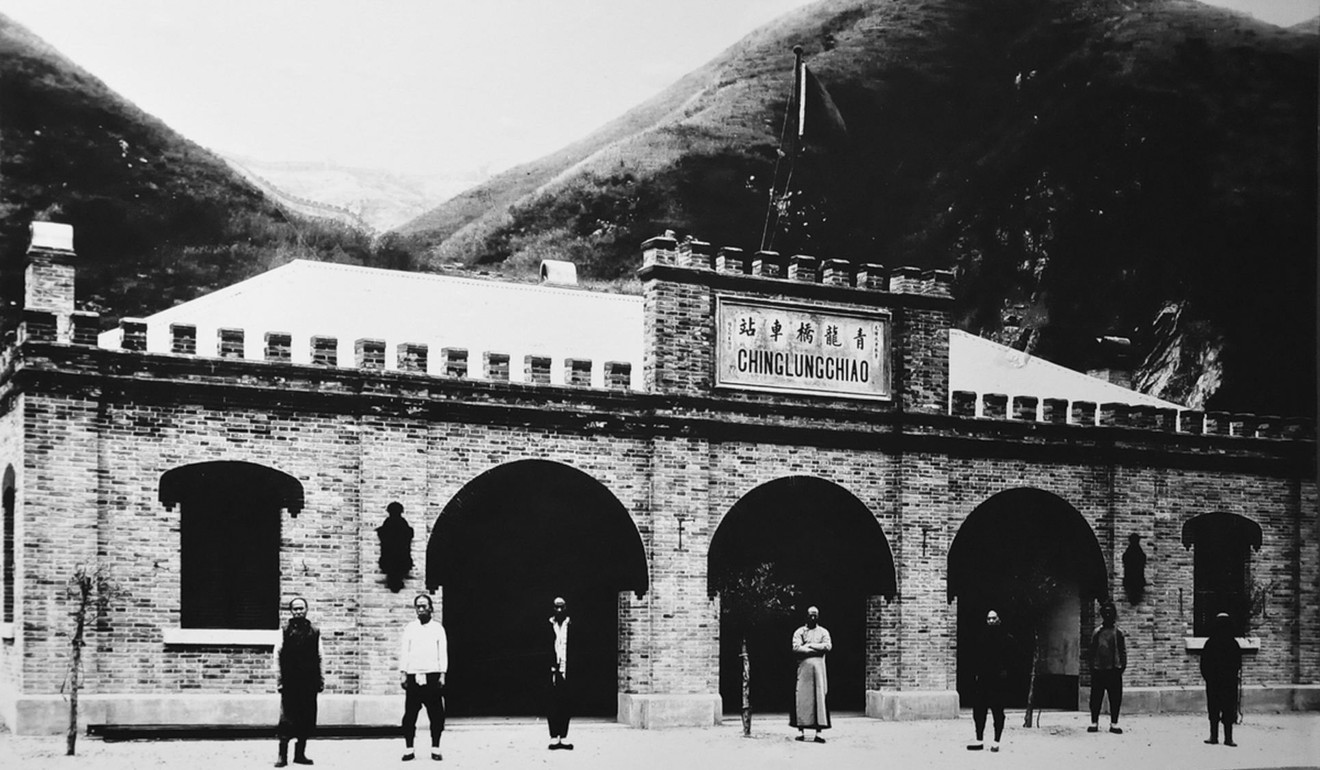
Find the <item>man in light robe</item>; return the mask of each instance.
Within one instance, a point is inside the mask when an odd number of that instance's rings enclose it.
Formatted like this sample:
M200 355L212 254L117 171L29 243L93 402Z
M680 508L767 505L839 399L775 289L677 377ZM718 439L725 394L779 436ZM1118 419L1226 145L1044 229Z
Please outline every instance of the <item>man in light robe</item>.
M806 741L805 729L815 729L814 743L825 743L820 731L831 727L826 700L828 689L825 656L832 648L830 633L818 623L819 611L816 606L808 607L806 623L794 632L792 640L793 650L799 661L798 665L794 708L791 714L790 725L799 729L798 741Z
M399 653L400 686L405 690L405 710L402 727L406 748L402 761L413 761L417 717L424 705L430 722L431 758L437 761L442 759L439 746L445 723L445 712L443 693L448 662L446 634L440 622L433 620L433 606L429 595L419 594L413 602L417 618L406 627L401 637Z
M573 744L565 742L571 717L572 701L568 675L569 629L572 622L567 612L565 600L560 596L554 599L553 613L549 620L552 636L554 659L551 665L547 717L550 736L555 742L548 745L550 750L573 750Z

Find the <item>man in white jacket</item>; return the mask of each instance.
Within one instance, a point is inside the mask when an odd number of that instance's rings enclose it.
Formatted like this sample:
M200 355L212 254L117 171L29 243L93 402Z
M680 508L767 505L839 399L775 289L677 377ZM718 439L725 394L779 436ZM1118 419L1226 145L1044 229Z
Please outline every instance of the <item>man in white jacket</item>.
M430 723L431 745L431 759L438 761L442 759L439 747L445 719L443 691L448 663L447 638L441 623L432 619L433 605L429 595L421 594L413 600L417 619L405 628L400 642L399 657L400 683L405 692L405 712L402 724L406 750L402 761L410 761L415 758L414 747L417 717L422 707L426 708Z

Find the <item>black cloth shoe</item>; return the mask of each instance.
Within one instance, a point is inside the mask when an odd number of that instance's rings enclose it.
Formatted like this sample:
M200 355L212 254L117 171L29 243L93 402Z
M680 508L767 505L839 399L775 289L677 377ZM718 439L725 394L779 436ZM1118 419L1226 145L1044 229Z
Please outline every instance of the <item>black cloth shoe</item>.
M801 735L800 735L795 738L795 740L799 742L803 742L806 740L805 736Z
M823 744L827 741L823 737L819 736L815 736L812 742L822 744Z
M976 742L967 746L967 750L972 751L980 751L984 749L984 744L981 742Z
M274 764L274 767L279 768L286 767L288 763L286 758L280 757L282 758L278 758Z
M1239 745L1230 739L1226 739L1223 745L1230 747L1235 747Z
M305 765L312 765L315 763L310 759L305 756L300 757L296 757L292 760L294 764Z
M1219 742L1217 738L1211 738L1204 741L1204 743L1213 745L1217 745Z
M1123 730L1119 727L1115 725L1111 725L1108 731L1113 734L1122 734Z
M574 748L573 744L569 743L560 744L560 748L567 750L573 750Z
M401 761L412 761L415 759L415 755L413 751L409 751L402 756Z
M431 759L434 761L442 761L443 758L440 752L436 751L431 751Z
M1087 727L1087 733L1098 733L1099 729L1098 725L1091 725Z

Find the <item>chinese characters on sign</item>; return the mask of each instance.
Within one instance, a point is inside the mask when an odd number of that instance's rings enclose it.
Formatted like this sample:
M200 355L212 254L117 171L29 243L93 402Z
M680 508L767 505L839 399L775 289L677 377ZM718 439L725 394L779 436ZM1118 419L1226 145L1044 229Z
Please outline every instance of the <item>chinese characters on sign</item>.
M723 387L881 399L890 398L888 316L882 313L830 310L811 306L717 298L717 335L716 386Z

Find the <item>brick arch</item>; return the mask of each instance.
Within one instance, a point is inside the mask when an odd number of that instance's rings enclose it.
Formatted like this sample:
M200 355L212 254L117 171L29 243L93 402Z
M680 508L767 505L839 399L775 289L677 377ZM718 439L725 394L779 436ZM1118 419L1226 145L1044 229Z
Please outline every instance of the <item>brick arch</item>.
M484 472L463 486L442 511L437 520L427 546L426 583L431 592L450 582L464 560L465 537L482 524L478 518L491 512L482 503L494 494L506 497L532 481L542 484L543 512L559 511L577 522L594 527L593 545L609 545L601 552L617 557L601 567L618 590L631 590L640 598L649 588L649 571L640 532L625 507L606 486L587 473L560 462L528 459L503 464Z
M881 595L891 599L896 593L896 575L891 547L879 521L866 505L848 490L832 481L810 476L789 476L762 483L745 494L728 510L713 535L708 556L708 591L713 595L718 591L715 582L721 565L756 560L756 551L748 548L747 536L763 539L800 526L810 535L806 538L795 537L784 555L794 559L813 559L823 563L829 556L840 557L831 561L829 568L851 572L856 576L859 589L870 595Z
M209 461L171 468L160 477L158 499L169 511L181 502L187 502L192 496L209 494L212 487L234 484L242 488L247 495L271 501L295 516L304 508L304 493L302 485L297 479L279 470L262 465L241 461Z
M986 552L984 543L1007 526L1013 527L1020 533L1036 532L1035 539L1051 540L1037 545L1067 548L1073 556L1079 584L1085 598L1105 598L1109 595L1107 561L1093 531L1083 516L1066 500L1050 492L1033 488L1017 488L997 493L977 506L961 524L949 549L947 560L947 597L950 602L960 594L982 582L978 566L1001 555Z
M1034 488L1016 488L997 493L978 505L961 524L947 554L947 600L957 599L957 688L965 703L973 688L972 661L984 633L987 610L995 608L1009 632L1017 639L1015 658L1009 662L1008 704L1014 707L1026 703L1035 634L1040 634L1041 659L1037 663L1035 706L1075 710L1080 683L1082 603L1109 597L1108 567L1100 545L1085 518L1069 503L1055 494Z
M720 624L720 690L726 709L736 709L741 701L741 642L745 637L752 670L751 695L759 711L789 709L794 662L789 642L807 606L817 605L821 612L820 622L833 636L834 649L827 657L832 709L862 711L865 701L868 651L879 647L880 619L870 611L873 597L896 595L895 565L887 537L873 512L847 489L833 482L810 476L790 476L763 483L745 494L729 510L714 533L707 557L708 589L712 595L719 593L727 578L768 562L776 581L794 586L796 605L790 615L763 618L748 627L722 601Z
M1259 523L1243 515L1225 511L1216 511L1193 516L1184 522L1181 533L1181 541L1186 549L1192 548L1200 537L1222 533L1258 551L1263 546L1263 529Z
M454 715L531 716L541 712L547 657L552 649L548 620L555 596L565 597L572 622L568 665L580 715L617 715L621 591L643 595L649 587L647 558L639 531L625 507L608 488L588 474L569 465L545 460L519 460L490 469L465 484L440 513L427 545L426 581L431 590L443 587L441 614L450 642L449 704Z

